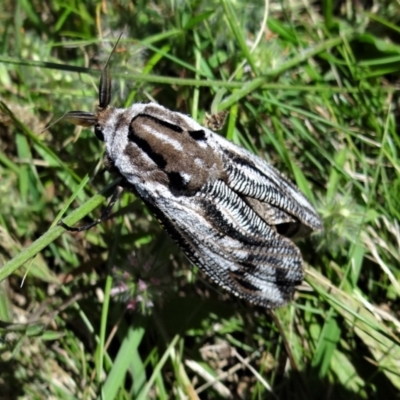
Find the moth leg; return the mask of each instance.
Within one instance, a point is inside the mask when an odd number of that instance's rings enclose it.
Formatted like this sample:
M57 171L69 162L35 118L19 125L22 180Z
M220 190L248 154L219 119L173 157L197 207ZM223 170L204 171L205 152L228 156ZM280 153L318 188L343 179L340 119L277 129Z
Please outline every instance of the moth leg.
M112 195L107 206L103 211L100 217L92 222L82 226L78 227L72 227L64 223L62 220L57 223L61 226L65 229L69 231L78 232L86 231L107 219L111 213L112 209L116 202L119 198L123 190L123 186L117 186Z

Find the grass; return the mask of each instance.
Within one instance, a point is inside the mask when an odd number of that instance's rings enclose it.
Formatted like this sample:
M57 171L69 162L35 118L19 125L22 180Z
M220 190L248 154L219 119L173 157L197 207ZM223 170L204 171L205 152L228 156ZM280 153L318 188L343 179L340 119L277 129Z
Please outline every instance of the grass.
M323 2L216 2L194 1L82 2L51 0L33 4L22 0L0 4L0 230L0 399L54 399L210 399L397 398L400 389L399 304L400 192L398 116L398 75L400 68L397 2ZM300 290L291 304L271 312L227 295L191 266L140 201L131 193L124 194L112 219L87 232L72 235L54 224L62 217L67 224L82 224L88 218L98 218L115 181L101 166L102 146L89 129L78 130L61 121L43 133L48 123L69 110L95 110L99 74L120 31L125 33L110 63L113 80L113 104L123 107L153 99L171 109L183 112L202 122L206 112L227 110L230 114L221 134L266 159L292 179L313 203L324 220L325 231L299 242L305 261L307 288Z

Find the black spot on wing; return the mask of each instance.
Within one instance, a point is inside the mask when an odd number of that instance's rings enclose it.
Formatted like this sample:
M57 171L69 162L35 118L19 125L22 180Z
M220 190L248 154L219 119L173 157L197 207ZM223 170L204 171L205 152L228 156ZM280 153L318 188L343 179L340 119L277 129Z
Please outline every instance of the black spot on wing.
M129 141L133 142L134 143L141 149L156 163L159 168L163 169L166 167L167 163L165 159L162 155L155 152L153 150L149 143L144 139L138 136L135 132L131 124L129 127L128 136Z
M189 135L195 140L198 141L202 140L206 140L205 133L205 131L203 130L191 130L193 131L188 131Z
M153 121L162 126L178 133L182 133L184 131L183 130L180 126L170 123L166 121L153 116L145 113L141 113L134 117L131 122L132 124L136 119L143 118L147 118Z
M290 238L295 237L299 231L302 225L298 222L288 222L286 223L276 224L275 226L277 230L277 232L283 236Z
M232 279L236 282L243 288L248 291L252 292L256 292L260 291L260 288L254 285L250 282L249 281L244 279L242 274L236 272L232 272L231 270L230 274Z
M256 273L258 275L264 275L260 278L268 282L277 284L282 285L288 284L288 280L285 274L281 274L278 272L271 275L262 273L262 270L257 271L257 269L260 269L260 265L268 265L273 266L277 261L273 258L268 259L267 257L263 256L259 256L257 260L255 256L250 261L241 261L237 263L242 269L234 272L236 277L242 277L242 281L246 275L252 275ZM279 265L277 265L274 271L279 270Z
M171 188L180 191L186 189L187 185L182 176L179 172L171 171L173 172L167 172L167 174Z
M296 262L294 261L290 269L286 269L277 267L274 271L275 278L275 282L281 286L296 286L302 284L303 276L301 260L299 260Z

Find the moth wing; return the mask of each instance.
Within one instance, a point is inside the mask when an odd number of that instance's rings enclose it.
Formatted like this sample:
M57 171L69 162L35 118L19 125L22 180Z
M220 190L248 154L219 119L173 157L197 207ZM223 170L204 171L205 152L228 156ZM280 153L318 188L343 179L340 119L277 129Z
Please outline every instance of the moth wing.
M165 227L167 231L183 250L189 259L203 270L209 277L229 291L256 304L272 308L283 305L292 298L295 288L303 281L302 259L299 249L288 239L281 236L267 224L237 195L221 180L206 184L195 196L164 197L160 196L152 199L150 207Z
M322 229L322 223L314 208L301 192L285 177L268 163L244 149L233 144L217 134L213 134L210 138L218 145L221 150L229 187L238 194L245 197L247 202L257 213L263 219L271 225L286 225L281 233L289 237L301 235ZM282 232L287 228L288 232Z

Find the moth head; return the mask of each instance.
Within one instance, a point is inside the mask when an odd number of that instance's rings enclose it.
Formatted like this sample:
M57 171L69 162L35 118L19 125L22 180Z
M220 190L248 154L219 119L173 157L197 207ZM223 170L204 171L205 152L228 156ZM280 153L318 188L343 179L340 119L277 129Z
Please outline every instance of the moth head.
M110 54L102 71L100 79L98 99L99 101L97 113L94 113L82 111L71 111L66 113L61 119L69 122L77 126L88 127L94 126L94 131L96 136L99 140L104 141L104 136L99 121L99 117L103 111L107 109L111 101L111 78L108 65L112 55L116 48L123 33L121 33L116 42Z
M89 127L94 126L94 132L96 136L99 140L104 141L104 136L101 127L99 123L99 116L101 112L108 108L111 100L111 79L108 67L108 60L107 63L103 70L101 74L99 89L99 100L98 109L97 113L94 113L82 111L71 111L67 113L61 118L75 125L85 127Z

